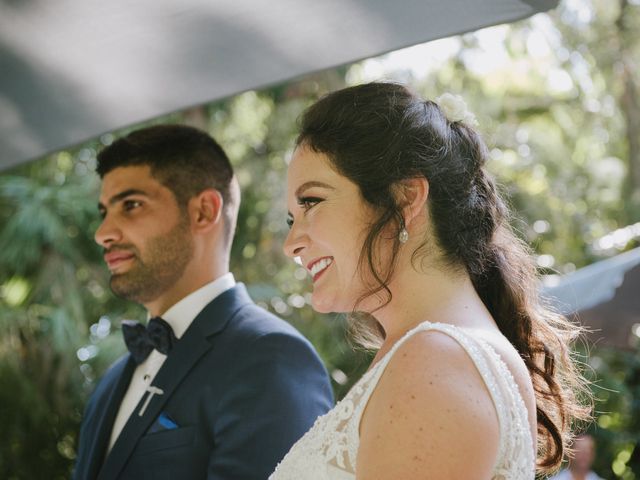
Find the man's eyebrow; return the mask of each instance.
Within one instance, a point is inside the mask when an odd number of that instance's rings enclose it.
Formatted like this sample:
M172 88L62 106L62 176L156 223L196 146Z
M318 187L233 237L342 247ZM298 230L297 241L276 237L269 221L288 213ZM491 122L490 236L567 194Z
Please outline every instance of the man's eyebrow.
M147 192L137 189L129 189L121 192L117 194L112 196L108 201L108 205L113 205L129 196L133 195L137 195L148 196ZM98 210L100 211L105 210L106 206L100 202L98 204Z
M304 191L310 188L317 187L333 190L336 189L332 186L323 182L317 181L309 181L304 183L297 188L295 192L295 198L299 198Z

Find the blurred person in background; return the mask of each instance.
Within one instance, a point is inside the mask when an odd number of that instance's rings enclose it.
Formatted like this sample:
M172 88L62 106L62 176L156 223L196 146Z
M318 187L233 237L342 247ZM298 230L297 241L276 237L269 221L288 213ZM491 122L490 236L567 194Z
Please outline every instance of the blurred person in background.
M568 467L562 470L557 474L549 479L552 480L604 480L590 469L595 459L596 449L595 440L590 434L580 434L574 439Z

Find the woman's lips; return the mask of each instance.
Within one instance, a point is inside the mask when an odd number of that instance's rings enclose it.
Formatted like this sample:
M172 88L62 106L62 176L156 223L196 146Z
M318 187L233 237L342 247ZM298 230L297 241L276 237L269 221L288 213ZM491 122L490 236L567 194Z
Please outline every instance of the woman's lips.
M333 257L324 257L317 260L315 260L308 265L308 269L311 275L314 282L324 273L333 262Z

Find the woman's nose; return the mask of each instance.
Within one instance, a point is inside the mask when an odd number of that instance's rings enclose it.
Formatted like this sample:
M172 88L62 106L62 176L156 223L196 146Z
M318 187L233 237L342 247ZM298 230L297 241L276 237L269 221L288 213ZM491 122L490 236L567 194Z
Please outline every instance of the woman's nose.
M307 245L308 241L308 237L301 230L301 229L294 224L291 228L287 236L283 245L284 254L292 258L296 257L301 255Z

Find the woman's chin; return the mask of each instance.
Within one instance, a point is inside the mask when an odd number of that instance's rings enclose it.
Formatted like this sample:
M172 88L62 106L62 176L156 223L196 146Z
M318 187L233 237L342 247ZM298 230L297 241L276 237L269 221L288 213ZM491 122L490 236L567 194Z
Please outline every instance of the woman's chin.
M318 312L319 313L330 313L333 311L330 306L330 305L324 302L316 300L313 296L312 299L311 305L314 311Z
M337 302L333 299L329 299L321 297L318 295L312 295L311 304L314 311L325 314L330 313L351 313L353 310L353 305L349 306L344 305Z
M325 296L318 294L318 292L313 292L311 300L311 305L314 310L319 313L330 313L337 312L336 307L337 306L334 298L328 298Z

